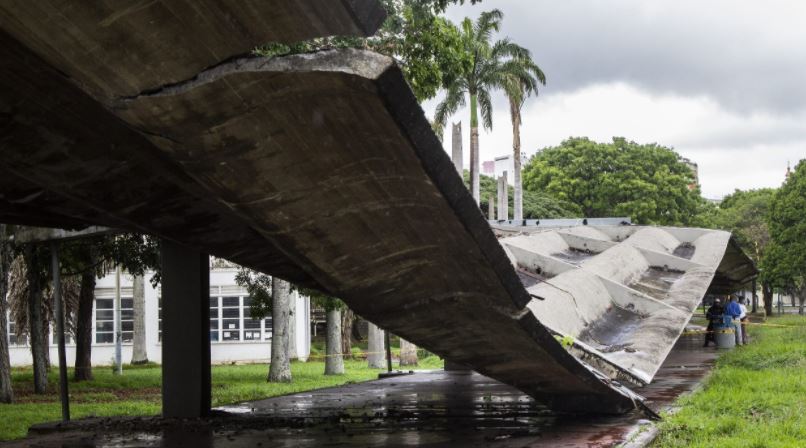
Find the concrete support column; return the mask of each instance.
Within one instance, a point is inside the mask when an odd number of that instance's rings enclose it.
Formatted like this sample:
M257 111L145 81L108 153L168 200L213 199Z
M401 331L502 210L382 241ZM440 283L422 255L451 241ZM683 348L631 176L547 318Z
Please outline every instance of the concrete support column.
M163 417L195 418L208 415L211 405L211 378L209 324L209 256L198 251L164 239L161 245L162 267L162 385Z
M498 180L498 220L508 220L508 194L507 173L505 170L502 175Z
M463 155L461 133L461 121L458 123L452 123L452 160L459 175L461 178L463 175Z
M495 197L491 195L488 199L488 219L492 220L496 219L495 210Z

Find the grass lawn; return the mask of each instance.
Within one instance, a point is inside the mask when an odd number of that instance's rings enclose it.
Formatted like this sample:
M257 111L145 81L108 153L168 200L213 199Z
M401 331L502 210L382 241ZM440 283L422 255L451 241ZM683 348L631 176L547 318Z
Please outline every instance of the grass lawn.
M268 368L266 364L212 366L212 393L213 407L229 404L321 388L376 379L380 370L368 368L366 360L345 360L345 375L324 376L324 361L314 360L307 362L292 362L293 383L284 384L266 383ZM120 376L114 375L110 367L98 367L93 370L95 380L81 383L70 382L71 408L71 418L78 418L91 416L156 415L161 411L161 368L154 364L143 366L124 366L124 374ZM16 402L12 404L0 404L0 440L8 440L25 436L29 426L36 423L60 420L61 410L58 398L58 369L52 368L49 377L49 390L47 395L36 395L32 393L32 372L30 368L15 368L11 373ZM418 369L442 368L442 360L433 355L421 360ZM314 357L317 350L312 350Z
M752 326L750 334L754 339L750 345L727 352L718 359L716 367L701 390L680 400L682 407L676 414L666 417L660 425L660 434L652 447L806 447L806 316L786 316L768 319L769 324L788 325L784 328Z

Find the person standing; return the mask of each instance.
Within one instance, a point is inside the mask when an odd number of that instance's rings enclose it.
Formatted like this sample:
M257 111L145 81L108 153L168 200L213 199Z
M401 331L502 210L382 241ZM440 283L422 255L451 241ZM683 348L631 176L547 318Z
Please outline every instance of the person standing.
M746 324L748 319L747 314L747 308L745 304L745 299L741 299L739 302L739 306L741 311L739 318L740 322L742 339L742 344L745 345L749 342L749 337L747 331Z
M708 323L705 335L705 341L703 347L708 347L710 342L714 342L716 346L716 341L714 332L715 324L720 322L724 313L724 308L720 298L716 297L712 305L707 309L706 316Z
M739 319L742 313L741 308L738 303L736 295L731 295L730 300L725 309L725 316L728 316L731 320L732 324L734 328L736 345L742 345L742 330L741 323Z

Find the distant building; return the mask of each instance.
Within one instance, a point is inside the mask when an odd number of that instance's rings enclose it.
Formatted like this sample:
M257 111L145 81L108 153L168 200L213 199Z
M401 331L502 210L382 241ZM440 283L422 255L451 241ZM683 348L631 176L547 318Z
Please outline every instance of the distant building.
M695 190L699 184L698 169L698 165L694 162L687 158L681 158L681 162L685 164L686 166L690 168L693 174L693 183L688 185L689 190Z
M501 156L494 159L494 176L496 179L501 176L506 172L507 174L507 181L509 184L513 184L514 176L514 159L510 154L505 156Z
M493 176L495 172L495 162L493 161L484 161L483 163L482 161L482 166L481 173L486 175Z
M210 272L210 322L211 362L215 364L239 362L266 362L271 358L272 316L261 319L252 319L250 315L250 298L246 290L235 282L236 268L213 268ZM92 365L110 365L115 355L114 335L116 331L114 318L115 306L115 290L114 273L98 280L96 285L92 335ZM146 348L149 361L162 362L162 350L161 289L145 281L145 292ZM121 323L123 362L130 362L132 355L133 327L133 300L132 277L124 274L121 278ZM310 355L310 299L293 291L292 298L296 303L294 321L297 353L291 355L305 360ZM31 352L27 336L17 336L13 322L9 319L6 335L9 339L10 362L12 366L32 365ZM66 334L66 347L68 365L73 366L75 357L75 342L71 334ZM51 330L48 340L51 360L58 359L56 341Z

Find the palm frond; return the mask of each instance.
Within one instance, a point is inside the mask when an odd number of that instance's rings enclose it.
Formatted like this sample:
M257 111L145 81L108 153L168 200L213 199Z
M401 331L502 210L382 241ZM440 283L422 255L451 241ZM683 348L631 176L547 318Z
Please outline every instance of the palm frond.
M442 129L446 124L449 117L456 113L457 110L465 105L465 93L461 83L455 83L447 89L446 96L437 106L435 112L434 122L432 127L438 127ZM442 134L441 130L438 135Z
M478 89L477 95L479 108L484 128L488 130L492 130L492 104L489 92L486 88Z
M474 32L475 40L481 42L488 42L493 31L499 31L501 21L503 18L503 13L497 9L492 9L494 10L482 12L477 20L473 30Z

